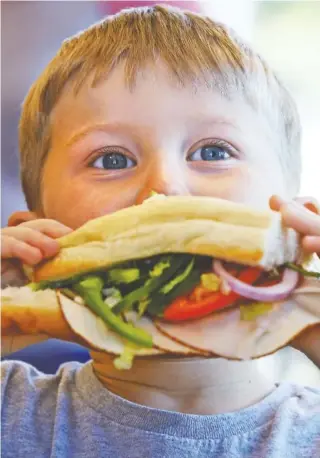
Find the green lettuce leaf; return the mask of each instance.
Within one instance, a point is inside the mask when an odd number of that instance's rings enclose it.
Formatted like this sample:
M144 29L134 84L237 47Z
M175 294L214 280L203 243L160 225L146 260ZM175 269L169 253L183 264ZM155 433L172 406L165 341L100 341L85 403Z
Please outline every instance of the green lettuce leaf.
M128 370L132 368L132 366L135 354L135 349L131 346L130 345L126 345L121 355L114 359L113 363L115 368L119 370Z
M267 313L272 310L273 306L272 304L264 303L253 303L255 304L241 305L240 308L240 319L244 321L252 321L256 319L258 317Z

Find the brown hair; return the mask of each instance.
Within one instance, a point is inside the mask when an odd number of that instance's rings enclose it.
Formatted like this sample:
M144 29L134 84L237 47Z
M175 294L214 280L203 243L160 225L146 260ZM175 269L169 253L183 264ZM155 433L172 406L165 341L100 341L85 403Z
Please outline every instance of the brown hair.
M278 141L283 168L293 193L298 190L300 175L300 125L295 105L289 94L263 60L231 31L207 17L198 14L164 6L156 6L129 9L107 18L63 42L62 47L38 79L32 86L24 102L19 129L20 155L22 184L28 207L33 210L41 208L41 180L43 166L50 147L50 115L67 82L73 80L76 92L88 77L93 75L93 85L97 85L120 62L125 62L125 77L129 87L134 88L136 74L148 62L160 59L164 62L178 84L192 84L195 90L200 84L216 89L223 95L230 98L236 95L243 96L257 111L262 113L273 128Z

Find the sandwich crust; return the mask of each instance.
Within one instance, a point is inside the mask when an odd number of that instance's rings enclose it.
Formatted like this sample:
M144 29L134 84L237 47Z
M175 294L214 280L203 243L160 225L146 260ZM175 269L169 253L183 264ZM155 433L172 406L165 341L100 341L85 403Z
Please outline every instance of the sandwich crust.
M145 258L164 253L186 253L210 256L247 265L258 266L268 269L286 262L291 262L297 259L299 242L297 233L291 229L283 229L279 213L269 211L264 212L253 210L243 205L219 199L204 197L174 196L173 197L157 196L140 205L128 208L90 221L72 233L58 240L62 249L57 256L39 266L34 272L33 281L62 279L77 274L108 267L114 264L134 259Z

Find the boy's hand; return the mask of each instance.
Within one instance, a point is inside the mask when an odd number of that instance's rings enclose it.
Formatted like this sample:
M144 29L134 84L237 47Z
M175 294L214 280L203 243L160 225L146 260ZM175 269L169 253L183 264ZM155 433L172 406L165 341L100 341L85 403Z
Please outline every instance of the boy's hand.
M37 219L25 222L15 227L8 227L1 230L1 273L2 287L9 286L20 286L26 283L27 281L22 268L22 263L30 266L34 266L44 259L55 255L59 250L59 244L55 239L67 234L71 229L56 221L48 219Z
M286 202L278 196L273 196L270 201L270 206L273 210L280 211L284 222L286 226L291 227L302 234L302 245L306 253L316 253L320 254L320 205L314 198L298 198L290 202ZM309 328L308 328L291 343L293 347L303 352L320 368L320 324ZM320 297L319 299L319 308L320 306Z
M307 253L320 253L320 204L315 199L306 197L297 198L293 201L287 202L282 199L278 196L273 196L270 200L270 206L273 210L280 211L283 221L285 225L294 229L303 235L302 242L303 249Z

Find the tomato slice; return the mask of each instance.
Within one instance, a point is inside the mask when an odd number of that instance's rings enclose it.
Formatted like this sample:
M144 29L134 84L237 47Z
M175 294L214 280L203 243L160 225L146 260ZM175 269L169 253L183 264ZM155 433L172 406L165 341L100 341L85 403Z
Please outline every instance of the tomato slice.
M188 295L176 298L164 311L163 318L169 321L181 321L197 319L228 307L234 304L241 296L233 291L227 294L222 293L221 291L215 292L209 292L206 290L201 296L201 286L198 286ZM242 281L248 284L252 284L260 278L263 272L263 270L256 268L247 268L238 273L234 271L229 271Z

